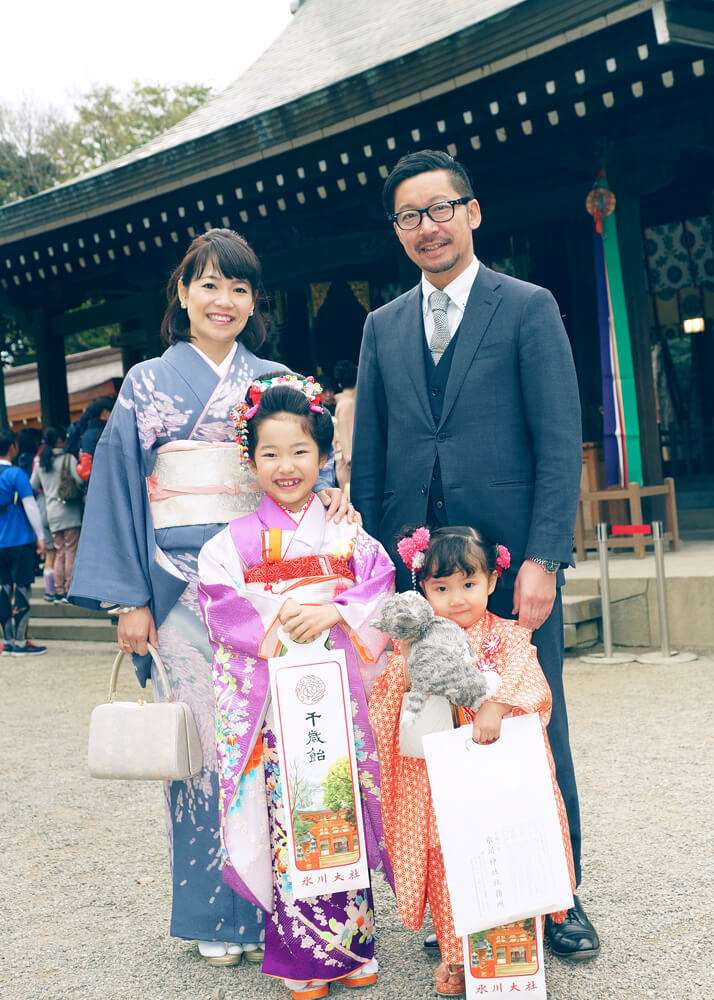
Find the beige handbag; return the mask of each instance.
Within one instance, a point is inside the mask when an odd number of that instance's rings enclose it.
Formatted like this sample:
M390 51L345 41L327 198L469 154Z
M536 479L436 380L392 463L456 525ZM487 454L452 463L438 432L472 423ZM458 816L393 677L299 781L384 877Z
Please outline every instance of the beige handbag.
M152 780L182 780L198 773L202 767L202 753L199 735L192 712L186 703L170 701L158 702L119 702L115 700L118 675L125 654L120 652L114 662L110 679L108 703L96 706L91 715L88 746L89 771L93 777L107 779ZM149 645L157 681L166 692L171 691L165 668L157 651Z

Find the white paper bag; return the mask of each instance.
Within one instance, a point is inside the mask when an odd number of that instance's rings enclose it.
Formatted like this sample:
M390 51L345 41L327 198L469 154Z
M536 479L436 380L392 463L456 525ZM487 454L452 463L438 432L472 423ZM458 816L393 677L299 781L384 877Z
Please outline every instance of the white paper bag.
M476 933L464 938L464 962L467 1000L481 1000L483 996L524 994L532 1000L546 1000L547 994L543 958L543 917L537 916Z
M322 638L309 645L286 642L287 655L269 659L273 715L283 787L288 848L287 864L291 879L293 898L300 899L367 887L370 883L354 741L349 685L344 653L340 650L327 651Z
M473 743L471 726L424 736L425 755L457 935L465 935L530 916L566 909L573 905L567 862L543 735L539 717L534 714L503 719L500 739L487 747Z

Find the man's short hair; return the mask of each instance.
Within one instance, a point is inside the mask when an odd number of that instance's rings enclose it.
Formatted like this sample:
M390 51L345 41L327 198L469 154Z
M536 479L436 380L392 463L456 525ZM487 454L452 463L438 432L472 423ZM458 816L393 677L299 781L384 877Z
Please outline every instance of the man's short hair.
M9 430L0 431L0 456L5 456L13 445L17 443L17 435L13 432Z
M394 211L394 197L397 186L407 179L423 173L438 170L446 170L450 175L454 186L459 195L474 197L473 187L465 167L444 151L426 149L407 154L398 161L386 179L382 193L383 203L387 215L391 216Z

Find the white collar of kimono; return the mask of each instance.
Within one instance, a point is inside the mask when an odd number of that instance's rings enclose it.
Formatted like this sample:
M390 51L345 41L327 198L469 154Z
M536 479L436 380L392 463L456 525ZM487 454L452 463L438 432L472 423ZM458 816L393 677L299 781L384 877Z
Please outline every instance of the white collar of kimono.
M220 364L217 364L193 343L188 344L196 352L215 373L221 380L225 377L229 370L238 346L238 342L236 341L226 357Z
M301 522L303 516L314 499L314 493L308 498L303 506L297 511L293 512L283 505L275 501L282 510L294 521L298 524Z

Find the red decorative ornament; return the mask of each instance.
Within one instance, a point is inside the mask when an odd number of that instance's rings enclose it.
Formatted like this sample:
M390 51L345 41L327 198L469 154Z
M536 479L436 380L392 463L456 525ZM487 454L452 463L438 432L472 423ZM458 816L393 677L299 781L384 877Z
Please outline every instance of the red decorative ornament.
M598 234L602 234L603 230L602 219L614 213L616 205L616 196L607 186L607 182L604 171L600 170L595 184L586 197L585 205L587 212L593 216L596 230Z

